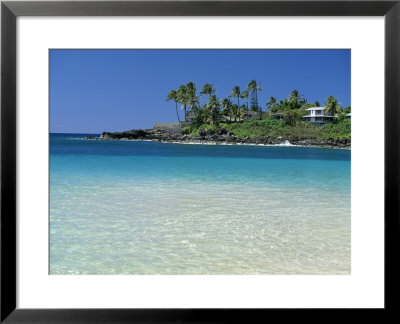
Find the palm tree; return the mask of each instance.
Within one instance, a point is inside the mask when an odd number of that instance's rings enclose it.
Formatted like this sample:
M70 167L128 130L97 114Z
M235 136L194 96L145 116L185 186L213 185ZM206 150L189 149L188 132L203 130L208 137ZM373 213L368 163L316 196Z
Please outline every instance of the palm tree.
M239 86L234 86L230 95L228 95L232 98L237 98L237 107L241 106L240 105L240 97L241 93L240 88ZM237 109L237 112L239 112L239 109ZM235 120L236 122L236 118L235 116Z
M188 92L189 93L193 95L195 95L195 94L197 90L194 83L193 82L189 82L186 84L186 88Z
M233 118L235 122L237 121L238 111L239 113L239 108L236 104L232 104L231 108L228 113L229 118L230 116L230 120L231 122Z
M243 103L239 108L238 112L239 122L241 118L243 120L246 115L246 113L245 115L246 107Z
M226 98L225 98L222 103L223 110L223 114L226 116L229 116L232 106L232 101L230 99Z
M271 110L270 111L274 110L274 109L277 105L277 99L274 97L270 97L267 102L266 105L267 110Z
M289 96L289 102L290 102L295 105L297 109L299 104L304 104L305 102L304 96L300 94L298 90L292 90L292 91Z
M211 95L215 94L216 90L217 89L213 88L213 85L211 84L207 84L209 83L205 84L202 88L201 92L199 93L203 94L208 95L211 97Z
M208 120L211 125L218 124L219 120L220 113L220 109L221 103L220 98L217 98L216 95L211 95L213 96L210 96L207 104L206 105L206 110L208 111L209 115L209 120Z
M178 90L177 93L177 99L181 106L181 109L184 109L185 115L185 123L187 120L186 113L188 102L187 89L185 85L181 85Z
M257 92L260 91L261 91L261 81L258 85L256 81L257 80L254 80L250 81L247 87L247 90L252 91L253 95L254 94L255 106L256 110L260 113L259 114L261 113L260 108L258 105L258 101Z
M230 95L228 95L232 98L237 98L238 102L238 107L240 104L240 94L241 96L240 87L238 86L234 86Z
M341 104L337 101L337 99L332 96L330 96L327 99L326 103L325 101L325 113L334 116L340 113L342 109L339 105Z
M199 98L196 94L197 90L194 83L192 82L190 82L186 84L186 91L187 103L190 108L190 110L196 112L198 116L198 114L199 112L197 108L199 107L200 101L199 103Z
M248 108L249 94L248 90L244 90L241 94L240 96L242 99L246 99L246 110L248 110Z
M177 102L178 104L178 95L176 90L172 90L168 93L166 101L174 100L176 105L176 112L178 119L179 124L180 122L180 118L179 116Z

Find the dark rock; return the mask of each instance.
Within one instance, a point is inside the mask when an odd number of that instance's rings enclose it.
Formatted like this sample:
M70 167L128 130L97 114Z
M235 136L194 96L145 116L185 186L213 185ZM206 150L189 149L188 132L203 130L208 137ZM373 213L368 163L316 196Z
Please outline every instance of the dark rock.
M176 134L168 133L161 129L130 130L130 131L110 133L111 132L103 132L99 139L102 140L144 140L143 139L161 142L180 142L184 143L193 142L198 144L212 142L216 143L247 144L253 144L276 145L285 143L287 141L294 145L327 147L350 148L351 146L351 139L328 140L314 139L308 139L296 137L290 138L285 138L281 137L273 138L269 136L264 136L256 138L248 138L250 137L241 138L234 136L232 132L223 128L217 127L214 131L210 129L206 129L200 130L198 136L191 136L187 134L180 135ZM87 136L86 139L98 139L92 136Z
M223 135L227 134L227 130L224 128L222 128L218 127L217 129L216 127L215 134L219 135Z

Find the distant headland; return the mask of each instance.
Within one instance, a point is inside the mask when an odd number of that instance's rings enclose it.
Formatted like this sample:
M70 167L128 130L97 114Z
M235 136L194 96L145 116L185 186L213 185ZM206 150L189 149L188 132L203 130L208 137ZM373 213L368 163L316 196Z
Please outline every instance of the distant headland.
M334 139L330 138L324 139L318 136L312 136L306 132L303 137L301 134L296 135L299 130L295 128L291 127L292 135L282 136L275 132L271 135L249 136L241 136L235 133L231 129L223 127L224 125L216 127L211 127L198 130L197 134L187 133L190 128L190 123L185 122L175 123L155 124L152 129L136 129L119 132L103 132L100 137L89 136L85 139L132 141L142 140L171 143L194 144L237 144L260 145L287 145L310 146L333 148L351 148L351 138ZM252 121L257 122L258 126L252 127L248 125L255 132L262 131L263 121ZM281 124L278 120L276 123ZM232 124L233 128L236 125Z
M259 105L258 94L261 90L261 83L253 79L242 92L239 86L234 86L228 98L222 100L216 96L216 90L212 84L204 84L199 95L193 82L182 85L176 90L171 90L166 97L166 101L174 101L178 123L155 124L152 129L136 129L120 132L105 132L97 139L104 140L146 140L163 142L207 144L241 144L313 146L339 148L351 148L351 105L343 109L335 96L329 96L322 107L318 101L310 103L296 90L291 91L288 98L279 101L274 97L270 97L266 103L266 111ZM180 118L179 109L184 111L184 122ZM205 103L201 105L201 99L206 99ZM243 99L246 104L241 104L240 99ZM86 137L91 140L95 137ZM237 102L232 102L230 98Z

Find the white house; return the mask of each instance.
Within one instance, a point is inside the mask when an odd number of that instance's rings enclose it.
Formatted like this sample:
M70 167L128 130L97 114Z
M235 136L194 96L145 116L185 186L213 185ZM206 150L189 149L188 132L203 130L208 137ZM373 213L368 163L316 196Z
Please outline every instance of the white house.
M322 125L327 123L331 123L335 117L331 115L333 114L325 114L325 107L312 107L305 110L307 111L307 115L303 116L306 123L307 122L312 123L318 125Z

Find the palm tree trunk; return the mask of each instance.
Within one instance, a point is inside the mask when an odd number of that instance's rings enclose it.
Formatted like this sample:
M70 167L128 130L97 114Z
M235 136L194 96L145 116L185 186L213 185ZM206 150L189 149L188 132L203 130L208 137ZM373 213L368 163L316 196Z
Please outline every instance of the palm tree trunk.
M177 102L175 102L176 104L176 112L178 120L179 124L180 123L180 119L177 107Z
M238 109L237 113L239 121L240 121L240 93L238 96Z
M261 119L260 107L258 105L257 88L255 91L256 101L257 108L258 114L259 119Z
M186 114L187 116L186 112L187 108L186 110L186 104L184 107L185 117L185 123L187 120Z

